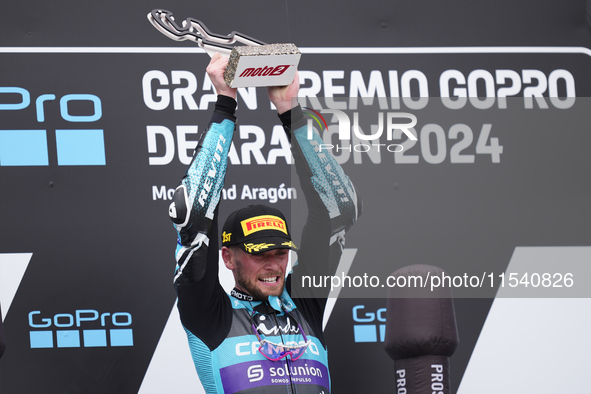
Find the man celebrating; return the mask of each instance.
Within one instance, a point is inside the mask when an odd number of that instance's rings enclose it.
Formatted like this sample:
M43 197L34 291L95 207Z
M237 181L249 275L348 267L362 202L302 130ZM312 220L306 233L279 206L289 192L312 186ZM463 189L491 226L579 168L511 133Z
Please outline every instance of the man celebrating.
M291 298L292 283L301 283L286 273L289 250L298 250L298 261L294 266L294 275L333 275L344 246L344 235L359 216L357 197L353 185L332 156L318 151L318 145L323 143L318 134L309 140L306 123L300 106L292 106L292 98L297 96L299 85L297 72L293 83L288 86L268 88L269 99L275 106L290 141L298 175L308 206L308 215L299 251L293 242L285 217L279 210L263 205L248 206L230 214L222 229L221 237L222 243L221 254L226 267L232 271L236 284L230 295L225 293L218 280L218 206L226 172L228 154L235 128L236 90L228 87L223 78L228 59L217 54L212 57L207 72L217 92L218 97L209 128L200 136L192 162L176 191L168 212L178 232L176 256L177 268L174 281L178 296L178 305L182 323L187 333L194 363L206 393L330 393L330 383L326 345L322 330L322 322L328 289L303 297Z

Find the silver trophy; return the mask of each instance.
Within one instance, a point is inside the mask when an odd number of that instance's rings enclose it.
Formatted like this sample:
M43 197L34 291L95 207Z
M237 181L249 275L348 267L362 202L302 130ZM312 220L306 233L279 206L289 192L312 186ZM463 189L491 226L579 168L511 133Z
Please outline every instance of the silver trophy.
M182 21L182 28L177 25L171 12L160 9L155 9L146 16L155 28L168 37L176 41L190 40L195 42L211 56L216 52L230 58L224 76L226 82L231 88L262 86L281 86L290 84L293 80L301 55L297 47L293 44L268 44L235 31L227 36L218 35L210 32L202 22L193 18L188 18Z

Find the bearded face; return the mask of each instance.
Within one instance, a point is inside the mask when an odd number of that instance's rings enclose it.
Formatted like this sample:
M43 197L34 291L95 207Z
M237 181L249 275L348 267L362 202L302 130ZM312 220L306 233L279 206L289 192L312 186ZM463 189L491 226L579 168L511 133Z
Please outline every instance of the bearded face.
M249 254L239 249L235 249L234 254L234 268L233 270L237 288L252 296L256 300L264 300L271 296L280 296L283 292L285 285L285 272L287 267L288 253L288 249L277 249L255 255Z

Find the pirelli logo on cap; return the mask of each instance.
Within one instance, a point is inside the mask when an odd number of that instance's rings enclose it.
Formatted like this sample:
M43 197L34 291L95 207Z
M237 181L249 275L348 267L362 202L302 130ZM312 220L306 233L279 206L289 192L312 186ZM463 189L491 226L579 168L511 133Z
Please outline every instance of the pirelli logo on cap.
M269 215L261 215L242 221L241 223L244 235L247 236L258 231L267 230L277 230L287 234L287 230L285 221L277 216Z

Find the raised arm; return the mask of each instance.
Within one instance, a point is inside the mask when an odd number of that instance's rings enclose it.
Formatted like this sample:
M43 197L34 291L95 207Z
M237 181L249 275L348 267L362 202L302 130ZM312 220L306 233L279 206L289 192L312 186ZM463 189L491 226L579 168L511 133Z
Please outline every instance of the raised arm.
M200 136L191 164L176 190L169 211L169 215L174 224L178 234L176 252L177 266L174 281L178 296L178 307L183 326L189 333L189 343L194 345L197 337L211 349L216 348L224 339L230 327L232 309L228 298L219 282L218 272L219 246L217 217L218 205L226 174L228 154L230 148L235 127L236 89L229 89L222 78L228 60L215 54L207 68L207 72L218 94L214 112L208 127Z
M277 87L269 88L269 98L277 108L279 116L289 137L299 180L307 202L308 214L298 255L298 269L293 272L297 274L292 280L292 289L302 275L333 275L338 265L344 246L346 231L354 224L361 212L361 205L353 184L330 152L321 151L322 138L316 133L312 133L312 138L308 139L308 127L301 108L292 98L296 98L299 90L298 74L293 83L286 87ZM327 297L329 289L321 289L305 295L307 297Z
M235 127L236 89L229 88L223 79L223 72L227 64L228 59L216 53L207 68L207 72L218 94L218 98L209 126L200 136L191 164L176 190L168 212L178 233L176 254L177 270L174 280L176 284L201 281L208 270L215 271L215 281L217 281L217 228L214 232L212 226L217 224L214 220L225 178L227 166L227 159ZM208 257L208 253L212 243L216 243L214 259Z

